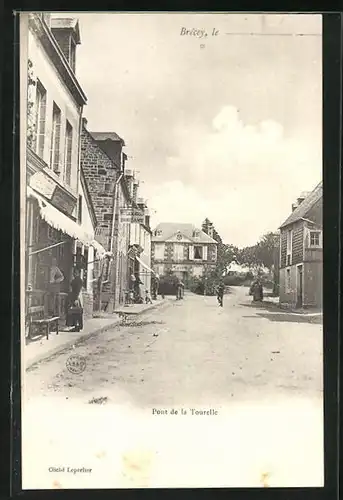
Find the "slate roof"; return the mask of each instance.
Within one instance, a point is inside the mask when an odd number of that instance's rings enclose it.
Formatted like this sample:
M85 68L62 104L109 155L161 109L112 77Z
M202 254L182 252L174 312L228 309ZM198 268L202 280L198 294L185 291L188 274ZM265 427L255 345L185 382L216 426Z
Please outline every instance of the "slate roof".
M76 38L77 38L76 42L80 44L80 36L79 23L78 19L74 18L63 18L51 17L50 22L50 26L51 30L58 29L71 29L75 30Z
M217 243L215 240L201 230L197 228L193 225L188 223L160 223L153 231L152 237L152 241L157 242L161 242L165 241L169 239L173 236L179 231L182 235L190 240L195 243ZM193 231L199 231L199 237L193 237ZM161 235L155 237L155 231L162 231Z
M124 141L119 135L114 132L90 132L90 133L96 141L100 141L111 140L117 142L121 142L125 147L125 143Z
M318 201L322 198L323 194L322 182L320 182L315 188L304 200L290 215L284 222L280 227L280 229L285 227L298 221L303 218L306 218L307 214Z

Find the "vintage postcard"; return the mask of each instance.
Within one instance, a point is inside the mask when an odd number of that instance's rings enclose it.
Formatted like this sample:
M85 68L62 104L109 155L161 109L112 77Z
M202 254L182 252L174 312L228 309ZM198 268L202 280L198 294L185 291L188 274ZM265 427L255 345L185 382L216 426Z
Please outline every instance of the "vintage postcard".
M305 14L102 12L28 12L20 14L21 197L22 403L22 489L226 487L323 487L323 334L322 317L323 241L322 202L322 16Z

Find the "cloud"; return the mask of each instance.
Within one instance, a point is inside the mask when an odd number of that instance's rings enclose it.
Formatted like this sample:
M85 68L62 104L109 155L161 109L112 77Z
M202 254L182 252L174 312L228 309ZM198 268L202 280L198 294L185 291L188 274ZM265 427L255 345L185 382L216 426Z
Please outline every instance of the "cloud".
M292 203L300 191L312 189L321 177L321 147L314 148L312 143L301 137L286 137L281 124L271 119L252 124L244 122L238 109L232 106L224 106L214 117L209 128L200 123L179 125L173 133L178 142L178 155L167 158L167 166L173 170L175 180L165 182L157 186L151 185L150 194L150 203L158 213L151 219L158 221L167 221L192 222L199 225L206 216L212 219L218 230L227 241L238 245L253 244L266 231L277 229L289 212Z

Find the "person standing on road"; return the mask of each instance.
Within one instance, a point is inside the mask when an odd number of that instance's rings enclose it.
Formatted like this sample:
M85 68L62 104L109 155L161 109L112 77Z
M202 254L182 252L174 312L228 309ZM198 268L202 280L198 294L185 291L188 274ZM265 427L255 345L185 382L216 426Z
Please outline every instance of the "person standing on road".
M83 311L82 296L81 292L83 284L82 280L80 276L80 270L76 268L74 270L74 277L70 284L71 290L68 297L68 305L66 322L66 326L70 327L74 327L74 331L79 331L83 329Z
M220 307L223 307L223 297L225 289L225 285L224 284L221 280L217 288L217 300Z

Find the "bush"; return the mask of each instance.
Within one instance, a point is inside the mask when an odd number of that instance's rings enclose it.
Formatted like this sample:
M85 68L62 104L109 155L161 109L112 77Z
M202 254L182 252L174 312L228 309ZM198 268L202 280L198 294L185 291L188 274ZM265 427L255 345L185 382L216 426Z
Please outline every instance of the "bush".
M225 276L223 280L225 285L228 286L240 286L244 285L248 282L250 281L250 280L246 278L246 275L232 274L233 275L229 275Z

